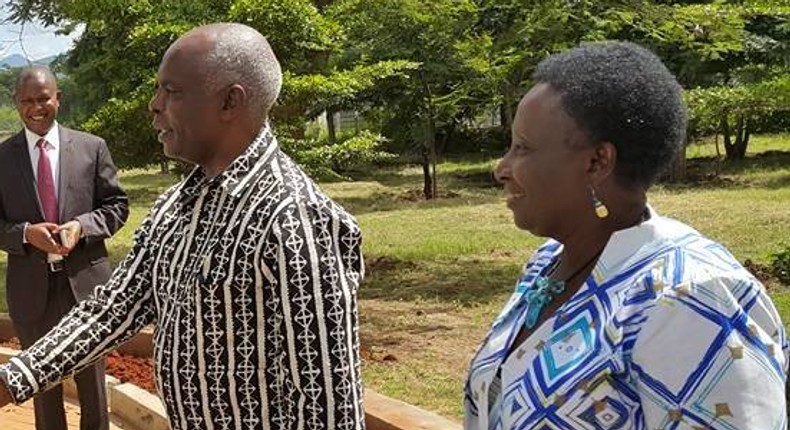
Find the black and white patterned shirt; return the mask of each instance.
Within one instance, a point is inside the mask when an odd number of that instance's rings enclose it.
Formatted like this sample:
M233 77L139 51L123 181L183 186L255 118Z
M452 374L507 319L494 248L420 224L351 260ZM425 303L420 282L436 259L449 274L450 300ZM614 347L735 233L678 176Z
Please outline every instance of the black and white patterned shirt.
M149 324L156 324L154 354L157 387L174 430L222 429L364 430L358 335L357 288L363 276L360 230L354 219L325 195L278 146L269 128L265 127L247 150L220 175L210 179L198 168L187 179L161 195L135 235L132 248L106 285L97 287L94 296L76 306L50 334L0 368L0 373L15 401L20 403L101 357Z

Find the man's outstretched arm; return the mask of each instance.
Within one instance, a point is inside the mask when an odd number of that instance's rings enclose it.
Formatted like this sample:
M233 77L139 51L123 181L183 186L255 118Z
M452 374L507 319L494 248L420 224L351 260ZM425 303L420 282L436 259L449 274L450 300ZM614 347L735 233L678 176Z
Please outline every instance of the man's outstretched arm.
M135 234L133 247L105 285L98 286L90 297L77 305L45 336L0 367L0 406L10 402L21 403L38 393L44 391L97 360L155 320L155 310L152 297L153 293L150 275L153 260L148 249L148 236L152 220L150 215Z

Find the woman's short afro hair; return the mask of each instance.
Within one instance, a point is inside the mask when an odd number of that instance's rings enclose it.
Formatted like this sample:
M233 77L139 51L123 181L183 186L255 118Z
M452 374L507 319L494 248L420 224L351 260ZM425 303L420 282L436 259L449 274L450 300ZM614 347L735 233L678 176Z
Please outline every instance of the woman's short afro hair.
M674 76L654 53L634 43L610 41L588 44L551 56L540 63L533 76L536 83L546 83L560 93L563 109L587 132L591 144L610 141L617 150L616 178L624 185L646 188L653 184L669 165L678 151L683 148L687 124L686 110L681 96L682 89Z

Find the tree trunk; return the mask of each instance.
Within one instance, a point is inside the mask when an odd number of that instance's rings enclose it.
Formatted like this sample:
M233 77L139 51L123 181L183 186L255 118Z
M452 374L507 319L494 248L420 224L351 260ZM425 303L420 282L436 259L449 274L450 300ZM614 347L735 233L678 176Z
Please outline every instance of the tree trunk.
M423 156L424 189L425 200L429 200L437 197L437 183L436 168L437 156L435 136L436 135L435 116L431 89L429 84L420 71L420 76L423 84L424 96L425 101L423 122L424 122L423 134L424 150Z
M748 121L741 115L738 116L736 121L735 130L731 130L726 115L722 115L721 122L721 126L724 139L725 157L727 161L744 160L750 137L750 133L748 129ZM733 131L735 136L735 140L733 143L732 136Z
M333 146L337 141L336 134L335 113L333 109L327 109L325 115L326 113L326 117L328 136L328 143Z
M424 182L423 189L423 194L427 201L433 198L433 191L435 188L432 179L430 158L428 148L425 146L423 146L421 161L421 165L423 173Z
M429 115L424 124L423 138L424 142L423 151L424 195L427 201L437 197L436 164L437 157L435 135L435 127L432 115Z
M721 134L722 132L725 152L725 157L728 161L733 157L732 153L734 152L734 145L732 144L732 140L731 133L728 121L727 115L725 112L721 117L720 122Z
M685 181L687 173L686 166L686 145L685 142L683 146L677 153L670 168L669 175L669 182L677 183Z
M507 102L503 102L499 107L500 125L500 127L506 127L506 124L511 121L510 116L510 109Z
M160 174L166 174L170 173L169 163L167 159L163 157L159 160Z
M739 124L741 129L739 131L740 142L738 142L736 148L738 159L744 159L746 155L746 152L750 138L749 126L748 121L744 119Z
M505 135L509 137L511 132L515 113L514 109L516 101L516 90L509 84L503 89L503 99L501 111L502 120L501 125L505 131ZM510 143L509 138L505 143L505 147L509 147Z
M719 135L718 132L715 136L716 161L715 176L719 178L721 171L721 161L722 161L720 148L719 141Z
M436 167L437 165L435 153L432 159L432 168L431 172L432 180L432 194L434 198L438 198L437 181L437 176Z

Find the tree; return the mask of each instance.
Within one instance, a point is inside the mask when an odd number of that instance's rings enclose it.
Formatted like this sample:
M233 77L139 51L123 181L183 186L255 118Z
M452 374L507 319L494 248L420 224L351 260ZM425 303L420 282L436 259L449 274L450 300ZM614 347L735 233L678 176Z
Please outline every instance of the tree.
M572 47L581 42L608 39L630 40L647 46L656 52L676 75L684 87L701 89L688 97L692 122L688 137L693 138L701 133L718 131L725 134L725 148L730 159L742 156L748 143L749 124L755 117L787 108L777 96L764 91L750 92L756 88L781 88L781 83L774 80L787 73L788 45L787 1L735 2L684 1L678 2L644 1L580 1L546 0L527 3L519 0L479 0L481 9L479 26L493 37L493 78L501 83L502 122L509 127L515 105L523 92L531 85L529 78L536 64L549 54ZM680 156L674 170L678 178L684 177L684 158ZM711 90L710 96L700 95L703 88ZM714 116L716 121L702 120ZM727 143L730 135L734 135L731 143Z
M318 107L330 108L351 102L357 93L365 91L410 66L405 62L391 62L344 70L330 66L330 60L341 44L342 35L337 24L323 15L311 0L210 0L157 2L146 0L104 0L100 6L94 0L76 0L65 2L42 0L9 1L12 19L19 21L38 19L68 31L78 23L85 25L85 31L59 69L68 75L70 98L80 101L79 109L73 109L71 121L81 123L85 129L106 137L120 167L136 167L156 163L166 168L167 164L150 124L147 103L153 93L154 76L163 52L180 34L199 24L221 21L243 22L265 34L285 69L284 93L273 113L275 122L286 129L296 124L300 127L313 115ZM320 92L305 83L322 84ZM323 7L332 2L317 2ZM364 145L351 146L370 149Z
M731 160L743 156L757 120L788 108L779 91L783 92L790 59L790 6L787 1L683 0L573 0L199 0L193 1L103 0L98 8L95 0L9 0L13 20L39 19L68 31L77 23L85 24L85 32L60 68L68 74L69 96L81 103L67 114L102 134L128 133L116 136L119 144L136 146L119 150L121 165L159 161L160 154L153 133L136 125L148 122L145 106L157 64L166 46L187 29L204 22L237 21L259 28L268 37L285 68L284 91L273 113L277 125L293 142L291 151L316 151L318 146L344 144L331 127L326 141L305 137L305 121L345 109L368 113L388 139L371 139L422 164L426 199L437 196L436 163L451 136L474 122L475 117L499 108L503 126L509 131L516 104L532 83L530 77L537 64L547 56L587 41L610 39L631 40L655 50L688 90L687 98L691 116L690 139L705 133L724 133L726 154ZM316 162L321 157L305 157Z
M790 8L777 2L766 1L747 4L718 2L711 4L698 4L690 2L667 9L669 18L653 18L642 23L641 28L647 40L674 70L685 87L691 89L685 94L690 110L691 126L689 132L692 139L700 134L715 133L724 135L726 158L732 160L744 158L754 120L761 116L788 109L783 93L790 57L788 23ZM658 33L652 33L646 28L658 28Z
M596 0L584 0L570 2L566 0L542 0L531 2L520 0L479 0L480 10L477 27L492 38L491 50L492 66L488 85L493 88L495 100L500 104L501 122L507 130L511 128L516 106L523 95L532 84L531 77L538 63L551 54L569 49L584 41L595 41L610 38L629 22L644 2L637 1L631 2Z
M348 37L345 58L345 64L367 64L383 61L404 60L418 66L410 68L409 79L400 81L397 85L383 88L368 100L385 112L385 128L395 141L407 144L407 151L416 153L422 167L424 180L423 195L429 199L437 196L436 172L437 152L436 131L443 127L454 127L461 115L469 114L467 107L476 105L473 85L488 68L485 49L490 46L490 40L473 32L478 10L474 2L467 0L384 0L373 2L361 0L338 0L328 10L329 15L341 24Z

